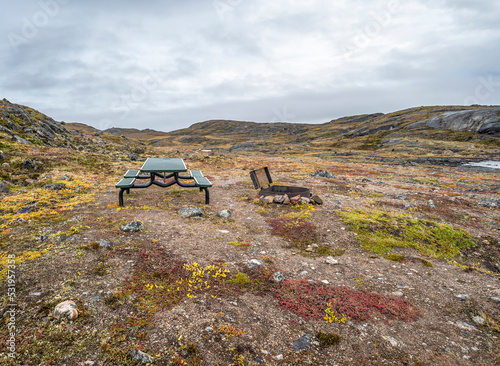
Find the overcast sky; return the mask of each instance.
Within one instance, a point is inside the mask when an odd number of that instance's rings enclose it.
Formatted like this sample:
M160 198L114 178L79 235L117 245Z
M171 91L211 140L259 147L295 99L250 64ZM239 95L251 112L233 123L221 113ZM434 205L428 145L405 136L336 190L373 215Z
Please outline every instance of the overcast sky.
M86 123L100 129L115 127L149 128L166 131L187 127L193 123L213 119L229 119L262 122L278 121L320 123L348 115L392 111L424 105L500 104L500 2L496 0L244 0L150 0L141 2L129 0L0 0L0 98L33 107L59 121Z

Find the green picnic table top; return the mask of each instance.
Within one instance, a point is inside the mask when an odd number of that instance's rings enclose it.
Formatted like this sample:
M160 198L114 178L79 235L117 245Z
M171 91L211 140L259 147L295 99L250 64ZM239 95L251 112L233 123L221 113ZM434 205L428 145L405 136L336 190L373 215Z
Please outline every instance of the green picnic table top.
M176 172L186 172L187 170L186 166L184 162L181 158L148 158L139 171L147 173Z

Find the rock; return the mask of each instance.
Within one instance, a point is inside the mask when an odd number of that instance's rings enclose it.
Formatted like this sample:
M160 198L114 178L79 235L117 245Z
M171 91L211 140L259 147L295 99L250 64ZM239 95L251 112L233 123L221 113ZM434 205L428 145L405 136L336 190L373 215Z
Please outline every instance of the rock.
M6 163L2 163L2 167L6 168L11 166L9 165L11 164L4 162Z
M4 182L0 182L0 193L9 193L9 189L5 183Z
M32 143L27 140L16 135L15 135L12 137L12 141L15 141L22 144L27 145L32 145Z
M271 276L271 280L276 283L279 283L285 280L285 279L284 275L280 272L276 272Z
M407 196L403 195L396 195L395 198L401 200L409 200L409 198Z
M297 350L303 350L307 349L311 347L311 342L310 342L313 336L311 335L313 334L308 333L294 342L292 343L292 347Z
M496 302L500 305L500 298L495 297L491 297L490 299Z
M286 196L285 194L285 196L284 200L282 204L287 205L291 204L290 203L290 199L287 194Z
M0 150L0 161L7 159L8 156L4 152Z
M73 181L73 178L69 177L71 176L64 175L59 178L60 180L69 181Z
M268 204L273 203L274 199L274 196L261 196L260 199L261 202L265 204Z
M311 197L311 201L316 204L320 205L323 204L323 199L321 199L318 195L314 195Z
M465 295L461 294L462 295L456 295L455 297L460 300L463 301L467 301L471 298L470 297L469 295Z
M309 198L305 197L300 197L299 201L301 205L302 204L309 204L311 202Z
M500 200L486 199L481 199L478 204L481 206L492 209L493 208L500 208Z
M135 221L128 224L121 226L121 230L125 232L138 232L144 229L146 229L145 228L144 224L140 221Z
M34 212L37 208L37 207L36 203L31 203L23 207L16 212L16 214L21 214Z
M460 132L477 132L481 134L487 134L495 136L500 136L500 109L496 108L490 108L486 109L477 109L455 112L448 112L432 119L416 122L404 128L409 129L425 126L435 129L444 130L450 130Z
M133 351L129 351L128 353L133 360L140 363L144 363L145 364L150 363L153 361L153 357L148 354L143 352L139 350L135 350Z
M334 178L334 176L331 172L322 170L319 170L311 174L311 176L317 176L327 178Z
M428 200L428 207L432 209L436 209L437 207L436 203L432 200Z
M499 271L497 267L490 262L488 261L482 261L482 265L489 271L494 273Z
M178 212L178 214L185 218L197 217L201 217L205 215L204 211L200 208L195 207L191 207L189 208L180 209Z
M299 195L295 196L290 198L290 203L293 204L298 204L300 201L301 196Z
M326 257L325 262L326 264L335 265L339 264L338 260L334 259L333 257L329 256L330 257Z
M224 210L220 211L217 215L219 217L224 218L228 218L232 216L232 212L228 210Z
M450 197L449 200L450 201L456 204L460 204L461 203L460 200L459 200L455 197Z
M56 183L52 184L48 184L43 187L43 188L56 191L67 188L65 184L63 183Z
M283 359L283 355L281 354L278 355L274 358L279 361L282 361Z
M113 244L109 241L105 240L99 240L99 247L102 248L112 249L113 248Z
M277 195L275 196L274 197L274 203L281 204L283 204L285 200L286 195Z
M68 300L58 304L55 308L53 314L56 319L66 318L70 320L75 320L78 316L78 310L77 306L75 302L70 300Z
M258 194L254 193L250 193L247 198L250 201L252 201L258 198L259 198Z
M456 321L458 322L454 323L458 328L469 331L477 331L477 329L472 323L460 321Z
M95 362L90 360L88 360L84 362L83 365L84 366L94 366L95 364Z
M23 162L22 167L23 170L36 170L36 165L35 161L31 159L28 159Z
M250 270L251 269L259 268L264 265L264 262L256 259L253 259L247 262L247 266Z
M479 325L484 325L485 323L485 319L479 316L474 316L472 319L474 323L478 324Z
M397 340L390 336L382 336L382 338L390 343L392 347L398 347L399 343Z

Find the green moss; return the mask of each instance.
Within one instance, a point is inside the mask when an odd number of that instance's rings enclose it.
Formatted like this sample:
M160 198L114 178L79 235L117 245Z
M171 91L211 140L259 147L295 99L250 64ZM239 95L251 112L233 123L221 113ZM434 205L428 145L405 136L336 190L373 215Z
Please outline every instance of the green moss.
M407 214L399 214L392 216L380 211L365 212L358 210L345 212L338 211L341 220L347 224L351 230L358 234L357 239L365 250L378 254L387 254L392 252L394 248L413 248L418 250L421 254L437 258L452 258L460 253L464 249L475 245L470 234L464 230L454 228L450 225L427 220L417 219Z
M233 276L233 277L230 281L231 283L246 284L252 283L254 282L250 279L248 277L246 273L242 273L240 272Z
M321 245L316 249L316 253L320 255L321 256L340 256L344 254L345 250L341 249L334 249L327 245Z
M316 338L320 344L320 347L324 348L330 346L337 344L341 341L341 337L337 334L333 333L329 333L319 332L316 334Z
M386 259L398 262L403 262L405 258L405 256L403 255L392 253L390 254L385 255L385 256Z

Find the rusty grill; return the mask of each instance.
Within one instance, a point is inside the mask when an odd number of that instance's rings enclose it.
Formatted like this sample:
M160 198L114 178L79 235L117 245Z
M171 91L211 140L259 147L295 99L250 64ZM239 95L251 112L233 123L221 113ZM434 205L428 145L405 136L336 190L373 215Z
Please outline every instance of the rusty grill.
M255 189L260 189L259 194L261 196L269 196L286 195L290 198L298 196L309 198L311 197L310 189L303 187L299 187L276 185L270 186L273 182L272 178L269 171L268 167L264 167L250 172L250 176L254 185Z

